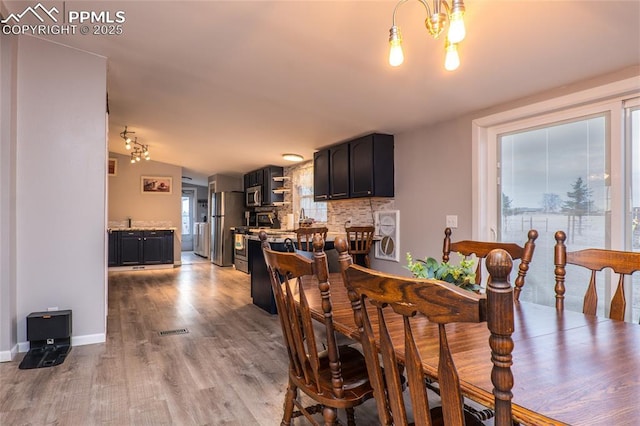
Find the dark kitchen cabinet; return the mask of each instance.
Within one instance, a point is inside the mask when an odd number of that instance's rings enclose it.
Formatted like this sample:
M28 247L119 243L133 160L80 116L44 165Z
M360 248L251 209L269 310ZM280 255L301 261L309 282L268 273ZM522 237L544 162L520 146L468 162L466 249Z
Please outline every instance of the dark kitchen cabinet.
M262 205L273 205L274 203L283 201L283 194L277 194L272 192L275 187L274 177L283 177L283 167L275 166L270 165L248 173L243 176L244 182L244 188L245 190L251 187L257 186L261 186Z
M284 197L283 193L274 193L273 191L276 187L276 182L274 181L274 177L283 177L283 168L276 166L268 166L264 168L264 176L263 191L262 195L263 205L272 205L275 203L283 201Z
M163 249L163 264L174 264L174 230L164 230L164 239L165 243Z
M330 172L329 176L330 190L330 200L349 198L349 181L350 177L349 164L349 144L342 144L330 149L330 157L329 168Z
M349 142L350 150L350 186L349 190L351 198L362 197L394 197L394 161L393 150L394 141L392 135L380 134L372 134L353 140Z
M118 265L121 266L137 265L142 263L143 257L143 240L142 242L143 235L142 231L119 231L119 244L120 252Z
M329 160L330 158L329 149L323 149L325 150L318 151L314 153L314 201L328 201L330 192L329 179Z
M260 170L255 170L248 173L244 175L244 187L245 189L256 186L262 186L264 182L264 169L258 169Z
M257 240L248 240L248 249L249 263L251 266L250 288L253 304L271 314L276 314L277 310L268 272L262 251L261 242ZM286 251L283 243L278 243L270 242L271 250L278 251Z
M349 197L349 147L348 142L314 153L314 200L317 201L344 199Z
M314 153L314 201L324 201L348 198L367 197L394 197L394 176L393 135L379 134L372 134L330 147Z
M118 242L118 233L110 230L108 232L108 266L117 266L118 264L119 245Z
M125 266L142 265L165 264L173 264L174 230L132 230L130 231L109 231L108 236L108 245L109 249L108 266Z
M170 230L150 230L143 232L143 264L162 264L173 263L173 255L174 231Z

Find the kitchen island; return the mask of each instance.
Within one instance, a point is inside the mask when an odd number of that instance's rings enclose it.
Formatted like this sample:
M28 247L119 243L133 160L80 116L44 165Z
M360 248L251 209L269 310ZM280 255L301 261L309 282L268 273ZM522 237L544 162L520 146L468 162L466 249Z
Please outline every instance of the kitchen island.
M249 266L251 273L251 296L254 304L267 312L271 314L276 314L277 310L265 261L263 255L261 245L258 234L259 230L251 230L248 239L248 248ZM291 250L291 243L297 249L297 242L296 235L294 231L268 229L264 230L267 234L267 240L270 244L272 250L284 252ZM336 233L329 233L325 242L325 250L330 259L334 253L333 246L333 239L342 234ZM337 266L337 262L331 262L329 263ZM335 258L337 261L337 252Z

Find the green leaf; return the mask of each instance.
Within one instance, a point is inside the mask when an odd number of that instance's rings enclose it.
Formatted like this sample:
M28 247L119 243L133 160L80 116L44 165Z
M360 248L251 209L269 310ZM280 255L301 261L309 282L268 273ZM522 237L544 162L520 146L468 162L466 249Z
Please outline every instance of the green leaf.
M475 283L475 260L472 258L467 259L462 254L457 253L460 259L458 265L453 265L446 262L439 262L435 258L429 257L424 260L418 259L414 260L409 252L406 256L407 262L407 269L411 271L412 275L417 278L423 278L436 279L452 283L464 289L472 291L477 291L482 288Z

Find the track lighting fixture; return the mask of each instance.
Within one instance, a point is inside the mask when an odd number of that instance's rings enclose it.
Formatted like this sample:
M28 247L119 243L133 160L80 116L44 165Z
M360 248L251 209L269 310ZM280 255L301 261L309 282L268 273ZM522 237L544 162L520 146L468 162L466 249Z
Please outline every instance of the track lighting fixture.
M150 160L150 155L149 150L147 145L142 144L137 141L137 137L133 138L129 135L135 134L135 132L127 130L127 126L126 125L124 131L119 134L124 139L125 143L125 149L129 150L134 149L131 153L131 163L135 163L141 161L142 157L146 160Z

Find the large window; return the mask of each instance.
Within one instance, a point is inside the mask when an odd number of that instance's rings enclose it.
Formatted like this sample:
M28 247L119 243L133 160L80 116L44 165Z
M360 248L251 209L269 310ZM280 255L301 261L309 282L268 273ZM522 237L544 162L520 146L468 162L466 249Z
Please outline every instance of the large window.
M592 247L626 250L640 250L636 221L640 210L640 168L638 132L639 104L630 95L615 96L615 92L628 93L629 88L638 92L638 83L631 80L562 98L474 121L474 238L523 244L530 228L539 232L534 258L520 299L551 306L555 304L553 251L555 231L562 230L567 234L566 248L571 251ZM567 273L573 280L567 283L565 309L580 311L589 276L576 277L578 270L569 266ZM627 296L634 308L629 318L637 322L640 314L640 291L632 292L632 285L627 286ZM599 291L599 314L603 316L615 286L610 284ZM605 270L603 278L610 278L610 273ZM637 273L633 280L640 280Z
M315 219L316 222L326 223L327 219L327 202L314 202L313 189L313 162L312 161L295 169L292 174L293 182L293 206L294 220L299 220L299 215L303 210L306 217Z
M524 130L498 136L498 190L500 194L498 236L500 241L524 243L528 229L536 229L538 233L536 261L532 263L527 284L523 290L522 299L550 305L554 304L555 293L553 286L542 285L549 276L553 279L553 260L546 255L543 263L540 252L553 253L554 233L558 230L564 230L567 236L566 247L571 251L591 247L610 248L609 234L610 220L608 197L610 186L606 131L607 118L604 114L561 123L554 123L538 128ZM589 281L589 274L581 268L574 269L568 265L568 275L576 279L576 273L584 273L579 280L571 283L573 291L567 293L565 305L568 309L580 310L582 306L582 297ZM599 301L603 310L604 290L600 287ZM535 280L539 285L528 285Z
M627 157L628 172L627 176L630 184L630 197L628 197L629 203L626 210L628 214L626 223L629 231L627 234L629 238L626 242L626 247L631 250L636 252L640 252L640 99L636 99L627 102L625 111L626 125L626 139L628 142L627 149L629 153ZM640 316L640 273L633 274L633 283L626 289L632 301L633 311L632 320Z

